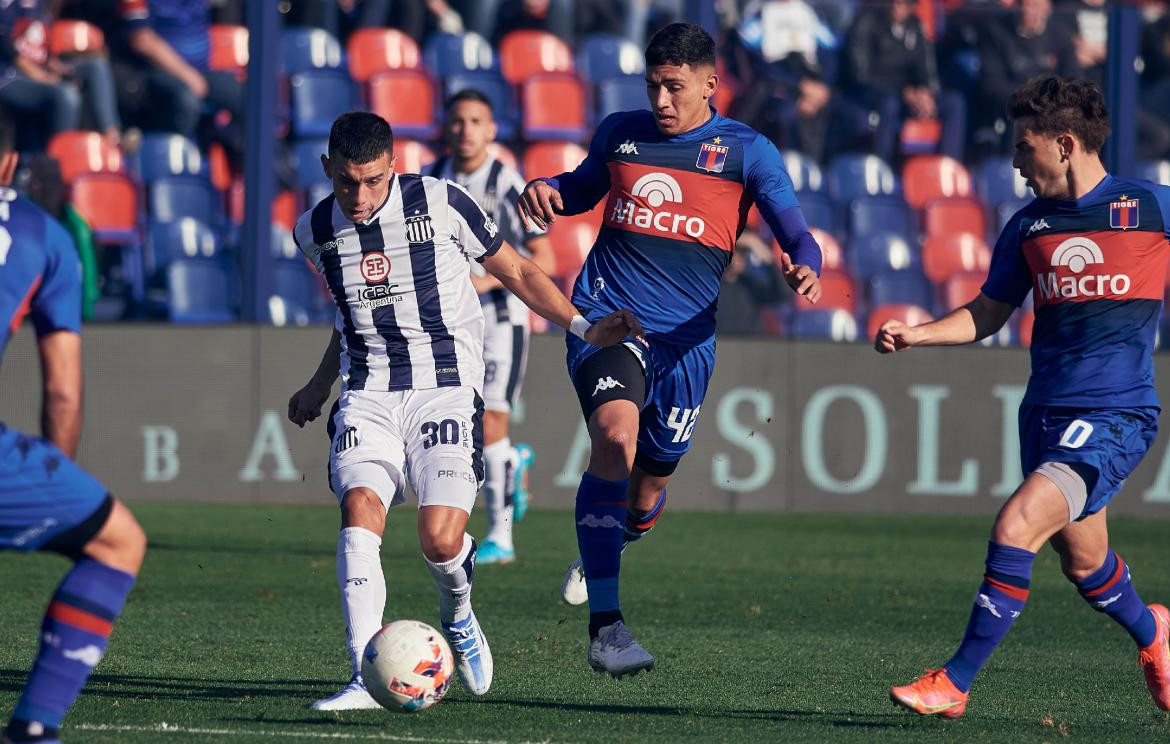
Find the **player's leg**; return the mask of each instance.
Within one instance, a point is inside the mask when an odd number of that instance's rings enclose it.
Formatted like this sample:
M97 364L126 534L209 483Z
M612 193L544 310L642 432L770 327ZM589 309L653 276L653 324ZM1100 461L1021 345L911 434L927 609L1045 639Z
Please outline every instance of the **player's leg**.
M146 537L127 506L109 497L100 484L44 440L28 438L0 428L0 440L20 438L28 454L20 460L20 472L0 472L0 549L55 551L76 561L53 594L41 625L41 647L3 737L15 742L57 741L61 722L105 651L115 621L136 579L146 548Z
M470 386L410 392L404 415L410 478L420 504L418 527L423 556L438 590L440 625L456 657L456 668L463 683L472 694L481 695L490 689L493 673L491 650L470 603L477 544L466 531L467 521L484 477L483 454L483 400Z
M484 414L484 499L488 522L488 533L479 549L479 563L507 563L514 560L512 497L509 488L515 463L515 452L508 435L509 411L491 409L492 402L484 402L488 407Z

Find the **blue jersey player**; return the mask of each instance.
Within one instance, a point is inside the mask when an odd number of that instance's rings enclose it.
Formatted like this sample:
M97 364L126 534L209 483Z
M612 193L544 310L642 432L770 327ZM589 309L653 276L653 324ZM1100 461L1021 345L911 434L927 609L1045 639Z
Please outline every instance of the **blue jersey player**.
M26 435L0 423L0 550L57 552L75 561L50 601L42 623L40 648L24 689L0 742L56 742L61 722L105 650L113 624L134 582L145 552L146 538L129 510L72 461L80 435L82 384L80 335L82 285L77 255L70 237L52 217L8 188L18 158L13 148L13 123L5 112L0 112L0 261L0 354L27 315L33 321L41 361L44 395L42 416L43 438Z
M575 171L528 184L520 202L522 217L542 227L560 215L586 212L605 197L604 223L575 285L572 301L590 320L629 307L641 320L649 344L631 341L607 350L567 337L569 370L587 423L592 446L589 464L577 492L576 517L580 559L571 565L561 593L572 605L589 600L590 665L618 677L653 667L653 658L629 634L620 611L618 585L621 550L651 529L663 511L667 482L690 445L715 360L715 314L721 278L751 205L755 203L784 248L784 275L789 285L808 302L819 299L821 254L806 225L778 151L766 138L743 124L720 115L708 104L717 87L714 41L699 26L677 22L658 31L646 49L646 84L651 110L616 113L603 121L594 135L587 158Z
M956 718L964 713L972 681L1026 605L1034 556L1046 541L1059 553L1063 572L1089 604L1124 626L1139 647L1139 661L1156 706L1170 710L1170 612L1161 604L1146 605L1138 596L1126 564L1108 545L1106 506L1155 441L1159 406L1154 384L1152 353L1162 302L1170 240L1170 188L1110 176L1098 156L1110 126L1101 91L1091 82L1051 77L1034 80L1013 93L1007 111L1014 121L1015 165L1037 197L1007 223L995 248L988 277L978 298L937 321L913 327L892 320L882 325L875 342L878 352L900 351L913 346L964 344L996 333L1032 291L1036 317L1031 348L1032 374L1018 415L1022 465L1026 478L999 512L991 533L985 571L961 646L944 668L928 671L913 683L890 690L893 701L919 713Z

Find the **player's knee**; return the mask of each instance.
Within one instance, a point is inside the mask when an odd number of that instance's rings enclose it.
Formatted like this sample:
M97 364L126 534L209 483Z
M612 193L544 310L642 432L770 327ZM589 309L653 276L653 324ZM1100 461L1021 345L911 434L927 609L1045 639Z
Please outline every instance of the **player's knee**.
M463 533L456 534L449 530L424 530L420 531L420 546L425 557L432 563L440 564L449 562L458 556L463 547L464 539Z
M115 501L114 506L105 524L95 537L87 544L84 552L89 557L123 571L136 575L141 567L147 547L147 539L146 534L129 509L122 502Z
M636 435L631 434L625 427L608 427L597 433L592 440L592 453L599 463L612 468L621 467L625 469L627 476L632 464L636 446Z
M1077 551L1069 548L1059 551L1062 571L1068 580L1078 584L1093 575L1104 565L1106 556L1086 551Z
M347 491L341 503L342 521L344 527L361 527L381 535L384 529L386 513L381 501L377 494L371 488L359 487Z

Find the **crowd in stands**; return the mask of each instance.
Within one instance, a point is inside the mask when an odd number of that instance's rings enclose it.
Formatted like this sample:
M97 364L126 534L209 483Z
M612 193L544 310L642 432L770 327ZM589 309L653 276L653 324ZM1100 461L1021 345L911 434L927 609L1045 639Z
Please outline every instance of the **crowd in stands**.
M877 318L932 318L975 296L1001 224L1031 196L1011 167L1010 127L1002 111L1010 91L1037 74L1084 75L1103 82L1108 31L1106 0L715 0L721 31L717 108L765 133L781 149L806 216L825 254L824 299L816 309L792 301L777 272L777 246L753 210L728 270L719 313L720 333L854 339L871 335ZM26 154L17 185L67 224L85 264L87 318L169 319L178 322L230 322L238 317L240 233L243 216L242 144L249 37L243 0L14 0L0 6L0 103L18 113L18 147ZM298 215L329 191L318 161L335 115L358 107L376 111L394 124L398 169L412 172L436 157L444 97L472 86L492 100L501 135L495 154L530 178L570 169L580 162L593 127L610 112L646 107L641 51L648 32L683 15L684 0L283 0L278 94L278 195L273 204L274 293L267 306L277 325L331 321L330 305L288 234ZM1141 106L1135 114L1143 177L1170 183L1170 9L1165 1L1142 3ZM569 287L601 221L601 205L590 214L559 221L551 236L557 251L559 282ZM1028 344L1032 318L1026 308L991 344Z

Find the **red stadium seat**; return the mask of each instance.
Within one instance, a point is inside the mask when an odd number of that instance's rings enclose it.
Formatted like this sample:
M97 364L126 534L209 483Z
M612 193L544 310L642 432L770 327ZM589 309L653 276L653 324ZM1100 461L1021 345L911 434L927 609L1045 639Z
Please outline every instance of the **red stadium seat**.
M425 165L433 162L436 158L435 152L425 145L417 141L395 138L393 144L393 154L396 159L394 169L395 173L419 173Z
M80 173L75 176L70 187L70 201L90 226L99 242L119 243L123 244L138 242L138 189L128 176L115 173Z
M290 231L294 229L301 212L299 200L296 191L281 191L274 196L272 204L272 222Z
M574 64L572 52L566 43L550 33L534 30L519 30L508 33L500 42L499 53L502 75L508 81L516 86L536 74L554 72L573 72Z
M1030 347L1032 338L1035 316L1033 311L1021 309L1019 312L1018 329L1019 327L1018 336L1020 345L1026 348Z
M104 35L98 27L84 21L68 19L53 21L50 31L50 53L54 56L62 56L74 54L101 52L105 48Z
M225 24L213 24L209 26L210 48L209 68L213 70L231 72L241 76L246 70L249 58L249 38L248 29L244 26Z
M982 237L982 233L958 233L929 236L923 246L922 256L924 272L931 281L940 286L953 276L969 272L985 274L990 264L991 250Z
M918 154L935 152L941 137L941 122L937 119L919 119L911 118L905 120L901 129L900 138L902 152L908 154Z
M120 148L106 140L100 133L88 131L63 131L52 137L48 146L48 154L59 162L63 181L68 184L73 182L81 173L123 173L125 169L124 159Z
M584 87L573 74L544 74L530 78L521 85L522 129L524 137L529 140L582 140L586 133L586 96Z
M717 111L725 115L729 113L733 103L739 91L739 86L737 81L726 69L721 56L716 56L716 72L719 77L719 84L711 101Z
M429 77L421 70L401 69L375 73L368 81L368 90L370 110L386 119L392 126L395 134L407 137L428 139L434 136L437 130L434 112L434 86Z
M214 187L221 192L225 192L232 186L232 171L231 164L226 151L220 143L214 141L208 147L209 176Z
M915 325L931 321L932 317L929 311L915 305L905 304L882 304L873 307L869 314L867 325L868 339L874 339L882 324L890 320L899 320L909 325Z
M921 210L930 200L942 197L966 197L972 194L971 178L966 168L958 161L945 156L935 155L924 155L909 159L903 169L902 177L905 198L912 208Z
M358 82L367 82L376 74L390 70L419 69L421 56L418 45L410 36L396 29L390 28L363 28L355 31L349 38L347 45L348 63L351 76Z
M526 178L533 179L543 177L551 177L575 169L586 157L587 151L579 145L571 142L541 142L530 145L525 151L523 158L523 171Z
M984 213L980 204L972 198L955 197L934 199L925 205L923 223L925 234L928 236L951 234L966 232L984 236L986 230Z
M562 288L571 287L580 271L581 267L597 236L597 227L587 217L561 217L551 226L548 235L556 260L556 276L560 278Z
M831 270L836 271L845 269L843 253L840 244L832 234L818 228L810 228L811 234L821 248L822 256L822 270ZM779 265L779 259L777 255L777 265Z
M520 170L518 161L514 153L507 147L498 142L494 142L488 145L488 152L489 156L499 161L505 165L516 170Z
M966 272L951 276L943 283L943 300L947 311L953 310L969 302L978 296L986 279L986 272Z
M857 292L852 279L844 271L834 270L823 270L821 278L822 296L819 302L814 305L798 298L794 303L794 307L800 310L824 309L831 310L841 309L851 314L855 312Z

